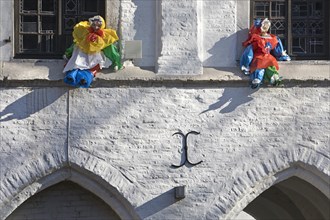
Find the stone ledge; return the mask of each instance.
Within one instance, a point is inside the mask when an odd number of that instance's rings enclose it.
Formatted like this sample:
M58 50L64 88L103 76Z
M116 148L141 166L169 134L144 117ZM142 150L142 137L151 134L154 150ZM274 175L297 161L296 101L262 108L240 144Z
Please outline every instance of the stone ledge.
M249 82L249 77L242 74L238 67L226 67L218 68L204 67L202 75L162 75L154 73L154 68L142 68L130 66L118 72L112 72L108 69L104 69L98 74L91 87L116 87L120 86L139 87L163 86L170 87L177 87L198 86L205 87L238 86L247 86ZM50 87L67 87L63 82L64 75L62 72L65 61L59 60L17 60L10 62L1 62L0 87L15 87L22 86L33 87L37 86ZM280 75L283 77L285 86L329 86L330 74L330 61L293 61L289 62L280 62Z

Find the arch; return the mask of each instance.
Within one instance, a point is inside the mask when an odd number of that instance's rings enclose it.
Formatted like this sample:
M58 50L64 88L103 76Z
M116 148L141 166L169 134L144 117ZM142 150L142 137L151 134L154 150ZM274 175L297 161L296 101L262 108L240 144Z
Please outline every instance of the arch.
M117 188L111 185L102 178L91 172L74 165L72 166L66 166L59 169L55 171L48 175L43 176L26 187L14 195L10 196L13 198L10 203L5 203L0 206L0 219L4 219L10 215L15 209L28 199L33 196L37 193L49 187L64 181L70 181L79 185L94 194L101 199L115 211L118 216L122 219L140 219L134 208L126 198L119 192ZM133 191L137 191L136 189Z
M278 183L266 190L244 208L244 211L255 217L257 219L284 219L291 220L298 219L328 219L330 214L329 207L329 198L328 198L316 188L307 182L298 177L294 176Z
M6 220L28 219L90 219L105 220L109 219L116 220L120 220L120 217L102 200L94 194L75 183L71 181L64 181L54 185L53 185L45 189L31 197L18 207L8 216Z
M314 167L310 165L298 162L293 164L288 168L279 172L273 176L271 176L267 179L258 183L249 190L247 194L240 199L237 203L226 216L225 219L231 219L237 215L241 211L251 202L270 187L282 182L292 177L297 177L307 182L316 188L330 200L330 196L329 187L330 185L325 174L321 172ZM260 185L262 187L256 187ZM268 181L273 180L270 182Z
M252 201L259 196L259 195L272 186L290 178L291 177L297 177L307 182L316 188L330 200L330 193L329 189L330 185L329 180L329 171L326 165L330 164L330 160L328 156L310 149L303 148L296 150L287 150L278 154L279 155L286 155L286 157L280 157L274 154L272 159L266 160L258 164L257 164L243 175L235 178L232 188L224 195L218 197L214 205L207 211L206 215L208 219L233 219ZM267 166L264 162L267 161Z

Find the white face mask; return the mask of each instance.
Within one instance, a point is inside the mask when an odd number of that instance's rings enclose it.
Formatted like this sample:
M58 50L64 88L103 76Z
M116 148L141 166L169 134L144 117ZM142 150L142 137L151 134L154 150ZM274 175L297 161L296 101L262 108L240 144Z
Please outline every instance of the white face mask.
M91 25L92 28L96 31L100 29L101 29L102 23L103 22L97 22L93 21L93 23Z
M269 29L271 25L271 22L266 18L262 21L261 26L261 31L265 33L268 32Z
M91 18L90 17L89 22L90 26L95 30L93 31L96 31L100 29L101 29L102 25L102 18L101 20L100 16L95 16Z

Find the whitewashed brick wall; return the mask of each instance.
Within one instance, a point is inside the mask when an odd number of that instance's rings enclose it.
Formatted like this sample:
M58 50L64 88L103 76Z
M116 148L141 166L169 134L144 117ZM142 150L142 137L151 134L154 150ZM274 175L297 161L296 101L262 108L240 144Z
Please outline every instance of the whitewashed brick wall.
M141 66L155 66L156 54L156 15L156 1L144 0L135 1L129 0L121 1L121 20L120 24L122 40L125 49L125 41L130 40L142 40L142 52L143 56L142 59L138 59L134 60L134 65Z
M199 56L200 47L198 30L200 30L199 25L201 25L198 18L201 5L199 1L189 0L182 1L164 0L160 2L161 27L161 47L160 56L158 60L157 71L159 74L172 75L191 75L202 74L202 62Z
M8 60L12 57L12 53L14 45L10 43L5 43L5 41L4 40L9 38L9 36L13 42L13 38L14 26L12 25L7 25L9 24L13 24L12 20L13 16L14 1L0 1L0 61Z
M240 4L235 0L231 1L215 0L204 0L203 15L203 66L219 67L230 66L236 66L236 48L242 46L237 41L237 4Z
M36 63L28 63L26 70L13 62L3 65L8 69L1 68L2 84L13 79L22 80L18 87L0 87L0 219L4 219L25 201L39 191L64 180L76 182L102 199L123 219L137 218L144 219L232 219L250 202L266 189L284 178L295 175L310 182L330 197L326 183L330 175L329 134L329 90L322 77L322 84L315 88L303 81L314 77L305 77L313 66L299 65L303 79L288 78L296 85L283 88L263 88L257 91L246 87L237 87L229 82L216 86L203 83L194 86L187 81L173 80L173 86L168 78L163 78L167 84L153 78L147 86L118 86L114 83L109 86L87 89L69 89L65 87L56 87L58 82L45 82L43 76L57 71L41 63L42 68L36 68ZM242 33L248 25L249 14L241 9L249 8L246 0L219 1L211 0L204 1L186 0L180 1L122 0L120 4L120 24L123 40L142 40L144 58L133 63L142 66L155 66L159 75L194 75L203 73L202 66L223 67L234 66L239 52ZM195 167L185 166L174 170L171 165L180 163L182 159L182 141L178 135L172 135L179 130L185 133L194 130L201 135L190 135L188 141L190 161L195 162L204 161ZM12 10L7 14L1 13L1 40L12 32L13 26L6 26L12 19ZM176 201L173 187L186 185L186 199ZM11 60L12 44L1 46L1 61ZM34 77L40 79L37 84L50 87L25 87L24 83ZM0 1L1 10L14 7L9 1ZM161 85L152 88L153 83ZM292 71L297 71L293 64ZM108 85L105 78L103 84Z
M103 220L118 220L120 219L116 213L108 207L106 203L101 200L93 194L78 185L71 182L63 182L50 187L31 198L23 204L8 217L7 220L30 219L80 219Z
M143 219L175 219L179 217L186 219L214 219L237 215L251 200L274 183L276 174L294 165L305 164L316 169L321 174L329 177L329 123L325 123L329 118L329 88L294 87L290 88L265 88L258 91L240 87L212 88L188 88L146 87L144 88L103 88L67 90L63 88L2 89L0 106L1 118L0 173L0 209L3 217L36 192L37 189L59 177L50 175L55 171L70 165L74 170L97 177L118 191L118 196L127 200L136 214ZM171 136L180 129L185 133L191 130L200 131L201 135L190 135L188 141L190 161L195 162L203 160L201 164L194 167L184 166L178 169L171 168L171 164L180 164L182 148L180 136ZM185 199L178 201L174 198L173 187L186 184L187 195ZM44 183L31 189L27 187L38 182ZM293 170L285 175L295 175Z
M142 60L136 60L135 64L141 66L152 66L156 65L156 70L159 74L172 75L191 75L202 74L201 66L210 67L228 67L237 66L236 61L242 52L241 43L247 36L247 32L249 15L246 1L237 0L229 1L217 1L213 0L199 1L190 0L180 1L167 0L157 1L149 1L147 0L137 1L126 0L122 2L122 31L124 40L143 40L143 56Z

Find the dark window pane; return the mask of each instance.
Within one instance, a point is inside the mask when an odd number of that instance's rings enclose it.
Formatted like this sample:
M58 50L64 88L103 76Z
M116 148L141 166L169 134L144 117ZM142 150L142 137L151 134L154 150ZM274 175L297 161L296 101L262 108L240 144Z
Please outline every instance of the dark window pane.
M271 11L272 17L284 17L285 15L285 2L272 2L272 13Z
M97 1L84 0L82 5L83 9L83 12L92 12L96 13L98 12L98 8Z
M310 2L309 7L309 16L315 18L324 16L323 15L323 6L322 2Z
M309 34L314 36L315 35L322 35L324 32L323 24L323 20L314 20L310 21L308 32Z
M300 1L293 1L292 4L292 16L295 17L306 17L308 14L308 8L307 3L305 0L304 2Z
M66 0L64 1L64 5L65 11L64 9L64 14L71 14L75 15L78 14L78 4L77 0Z
M267 1L263 2L255 2L254 18L255 17L262 18L269 17L269 2L265 2Z
M64 32L67 33L71 33L73 30L74 25L77 23L78 23L77 18L75 17L65 17L64 20Z
M37 49L38 47L38 35L23 35L23 49L26 50L39 50Z
M23 19L21 31L26 32L36 32L37 34L38 30L38 25L37 27L38 21L38 17L36 16L22 16L22 21Z
M47 11L54 12L55 10L55 5L56 1L54 0L42 0L42 11Z
M38 9L38 0L22 0L23 2L23 10L28 11L37 11Z
M41 17L42 25L42 29L43 33L47 32L48 33L54 33L56 30L56 17L54 16L43 16Z
M322 38L311 38L309 42L310 48L310 53L313 54L320 54L324 53L324 42Z
M292 47L294 55L295 54L307 54L307 39L305 38L293 38L293 42L292 40L293 45Z
M299 21L295 22L292 22L292 31L293 35L297 35L297 36L306 34L306 29L307 25L305 21Z
M42 38L41 44L41 48L42 52L46 52L49 53L54 51L54 39L53 35L43 35Z
M271 26L270 31L272 34L279 35L285 35L286 33L286 24L285 20L271 20Z

